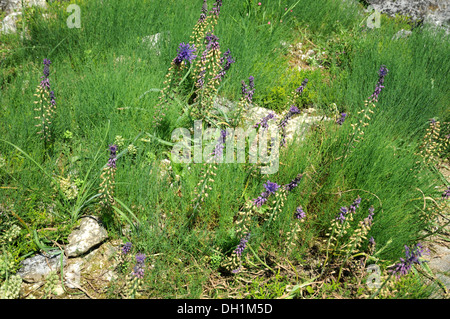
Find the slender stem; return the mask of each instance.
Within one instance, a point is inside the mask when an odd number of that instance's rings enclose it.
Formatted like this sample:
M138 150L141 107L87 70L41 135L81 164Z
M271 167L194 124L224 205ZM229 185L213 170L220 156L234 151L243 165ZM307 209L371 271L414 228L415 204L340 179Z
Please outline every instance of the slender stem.
M275 271L259 258L259 257L249 244L247 242L247 246L252 252L258 261L263 264L263 265L269 269L274 273L276 273Z
M381 290L390 279L391 278L393 274L391 273L389 276L377 290L376 292L369 297L369 299L373 299L378 295Z

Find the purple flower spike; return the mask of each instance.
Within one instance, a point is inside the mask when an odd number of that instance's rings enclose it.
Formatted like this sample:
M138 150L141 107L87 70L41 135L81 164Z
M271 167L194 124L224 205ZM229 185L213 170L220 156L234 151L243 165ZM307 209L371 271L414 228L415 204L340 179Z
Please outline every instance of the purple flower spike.
M374 209L373 206L369 208L369 213L368 217L364 219L364 223L369 226L371 226L373 222Z
M234 252L236 253L236 255L240 257L245 249L250 236L250 233L249 233L245 235L241 240Z
M304 88L308 82L308 80L306 77L303 82L302 82L300 87L296 89L296 91L297 93L302 94L304 89Z
M206 36L205 35L205 39L207 42L206 48L209 52L210 49L217 50L220 48L219 39L218 37L211 32L208 32Z
M292 105L289 111L291 114L296 114L300 113L300 111L297 106L293 105Z
M144 263L146 258L146 255L142 253L137 253L139 254L136 254L135 258L138 263Z
M356 210L356 208L358 208L361 201L361 199L358 195L358 198L354 200L354 201L350 206L349 208L350 212L355 212Z
M263 196L261 196L257 197L257 198L253 200L253 202L256 207L260 207L265 204L265 203L267 200L267 198Z
M110 157L107 164L109 167L116 168L116 158L117 146L113 144L111 144L110 146L109 144Z
M126 255L127 254L131 251L132 245L132 243L131 242L127 242L122 248L122 254Z
M341 221L339 222L344 223L345 219L346 219L345 214L341 212L337 218L336 216L336 220Z
M442 195L442 199L449 199L450 197L450 185L447 190L446 189Z
M145 263L146 255L141 253L137 253L135 257L137 263L133 269L132 275L137 278L141 279L144 277Z
M49 67L49 66L51 63L51 61L46 59L45 58L43 63L44 65L43 73L45 78L47 78L48 77L50 72Z
M379 70L378 75L379 73L379 79L376 86L374 93L371 95L370 100L371 101L377 101L378 99L378 97L381 92L382 88L384 88L383 84L384 82L384 78L387 74L389 70L385 67L387 66L382 65Z
M227 132L224 128L223 130L221 130L220 136L217 141L215 148L212 153L212 155L215 159L219 160L222 156L223 154L223 150L225 146L226 140Z
M341 118L340 118L335 122L339 125L342 125L344 122L347 116L347 114L345 113L341 113Z
M297 219L303 219L306 215L306 214L303 210L301 206L299 206L299 208L298 206L296 210L295 217Z
M268 180L266 184L264 184L264 186L266 190L269 194L273 194L274 193L278 190L280 186L278 184L271 182Z
M271 112L266 116L259 122L252 127L257 128L261 126L264 130L268 128L268 121L276 117L275 113Z
M144 276L144 271L145 273L143 266L141 264L137 264L133 269L132 275L137 278L142 279Z
M223 54L223 55L220 59L220 63L222 66L222 70L216 75L214 79L220 79L224 78L225 75L227 70L229 69L232 63L235 63L235 61L231 55L231 53L229 49Z
M177 56L173 61L176 65L180 65L184 60L185 64L188 62L191 63L197 56L193 54L196 50L196 49L194 45L186 44L184 42L179 45L179 47L177 51Z
M405 247L405 258L400 258L400 262L396 264L392 270L390 270L397 278L407 274L410 270L414 264L420 264L425 261L420 258L425 254L429 253L425 251L419 242L414 249L410 249L406 244Z
M255 89L254 88L255 84L254 83L254 78L255 77L251 76L249 78L249 83L248 87L247 84L243 81L241 81L242 87L242 96L246 99L251 103L252 101Z
M291 182L285 185L284 184L284 189L288 192L289 192L298 186L298 184L302 178L303 176L302 174L298 174Z

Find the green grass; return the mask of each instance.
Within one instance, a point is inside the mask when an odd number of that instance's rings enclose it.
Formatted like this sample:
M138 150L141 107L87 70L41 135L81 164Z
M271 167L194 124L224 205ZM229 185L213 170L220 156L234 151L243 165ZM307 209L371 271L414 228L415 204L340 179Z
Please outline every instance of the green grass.
M86 0L72 2L80 5L82 28L67 29L66 2L53 2L46 11L52 18L45 20L40 9L33 8L26 11L24 21L29 36L2 35L0 86L0 154L7 164L0 167L0 204L9 207L23 222L13 216L8 217L22 227L21 236L5 247L14 252L16 262L38 250L37 244L26 239L27 231L56 226L57 231L39 233L43 243L52 247L53 241L64 243L77 217L86 214L101 214L111 237L133 242L134 252L144 252L153 266L143 280L143 296L153 298L198 298L202 297L277 298L286 294L285 288L310 280L304 268L319 271L312 260L323 261L328 230L340 207L350 205L358 195L363 199L351 229L366 217L370 205L375 207L374 224L369 234L376 239L379 264L390 265L404 255L404 245L415 244L436 213L423 208L424 197L438 198L442 195L435 187L443 185L434 169L417 163L420 159L416 154L431 117L448 122L449 79L448 36L418 29L407 39L392 41L392 36L407 24L402 20L381 19L381 29L363 30L360 25L365 18L360 5L330 0L264 1L260 7L255 1L230 0L223 4L215 34L219 37L222 53L229 48L235 61L218 88L218 94L236 102L240 98L241 81L255 76L255 103L279 111L285 109L288 94L306 77L310 80L301 101L303 107L313 107L330 118L337 116L332 104L349 115L344 125L338 126L333 121L317 124L303 143L292 143L281 152L279 172L263 176L250 164L219 164L207 197L198 210L193 208L196 187L201 180L203 164L184 165L172 163L172 169L161 178L160 161L169 157L171 148L151 136L170 142L172 130L178 127L192 127L192 120L181 117L190 97L180 94L178 103L171 103L161 127L152 126L153 116L159 112L158 92L180 42L189 42L192 29L199 17L202 1L127 1L111 0L104 3ZM236 233L237 214L245 210L245 202L259 196L266 180L286 185L299 173L303 174L302 182L288 196L276 219L269 224L254 220L250 244L254 252L246 250L248 272L232 275L221 263L231 255L241 239ZM50 80L57 102L52 142L47 150L37 134L33 95L40 81L43 58L51 59ZM101 172L108 159L108 145L113 143L117 135L126 140L120 149L115 178L116 210L101 211L97 203ZM353 298L363 298L364 284L346 273L341 283L333 283L333 276L322 279L327 283L306 285L290 297L326 298L334 293ZM288 51L281 43L303 42L327 53L323 69L297 71L290 69ZM352 125L359 122L365 100L373 93L381 64L389 68L379 100L364 133L365 140L348 147ZM293 213L301 204L307 216L294 251L284 253L286 235L293 227ZM58 177L69 177L78 180L78 199L68 199L58 187ZM420 289L420 283L414 276L398 296L427 298ZM141 40L155 33L165 34L158 54ZM127 238L121 231L134 214L140 222ZM109 298L121 298L120 282L113 282L106 293ZM210 279L229 283L230 291L209 286ZM237 276L255 281L251 286L243 286ZM134 156L125 150L130 143L138 149ZM269 281L258 277L263 269ZM268 269L285 269L282 275Z

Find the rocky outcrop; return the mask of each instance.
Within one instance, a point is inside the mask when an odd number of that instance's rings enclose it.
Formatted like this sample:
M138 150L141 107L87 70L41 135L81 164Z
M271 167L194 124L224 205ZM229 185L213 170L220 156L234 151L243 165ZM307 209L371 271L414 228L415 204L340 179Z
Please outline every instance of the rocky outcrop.
M23 9L25 7L35 6L44 8L48 5L45 0L0 0L0 9L6 13L5 17L1 23L1 27L0 29L1 33L7 34L11 33L15 33L17 30L16 24L18 17L22 15Z
M35 292L39 295L39 290L52 274L63 272L64 284L59 279L59 283L55 289L56 294L61 296L64 292L64 288L80 289L86 282L87 278L95 278L104 282L112 280L115 276L114 271L117 263L113 258L121 245L121 241L106 241L108 237L107 231L101 224L98 218L91 216L85 216L80 219L79 224L71 233L68 237L68 244L62 249L53 250L46 253L39 253L22 261L18 274L23 279L22 290L22 296L27 296Z
M450 27L450 4L448 0L366 0L375 10L393 17L397 14L408 16L415 21L422 21L426 23L447 28L447 31Z
M25 6L33 6L46 7L47 5L46 0L0 0L0 9L8 14L12 13L13 12L21 11L23 7L22 6L22 2L24 7Z

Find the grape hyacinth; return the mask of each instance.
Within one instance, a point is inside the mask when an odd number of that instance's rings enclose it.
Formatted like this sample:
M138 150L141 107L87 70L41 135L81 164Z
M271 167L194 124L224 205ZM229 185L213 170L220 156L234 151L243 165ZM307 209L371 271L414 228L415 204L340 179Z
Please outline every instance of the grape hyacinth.
M203 23L206 19L208 11L207 0L204 0L204 2L202 6L200 17L198 23L199 24Z
M103 207L108 207L114 204L114 199L113 195L114 195L115 180L116 160L116 156L117 146L113 144L109 146L110 156L108 160L107 164L104 168L102 173L100 177L102 181L100 185L100 202Z
M191 63L197 56L193 54L196 50L196 49L194 45L186 44L183 42L184 43L180 43L177 53L178 53L174 60L173 59L174 64L179 65L184 61L185 65L187 62Z
M43 73L45 78L47 78L48 77L50 72L49 70L49 66L51 63L52 62L48 59L44 58L43 62L44 66Z
M227 69L228 71L232 63L235 63L235 61L231 55L231 53L229 49L223 54L223 55L220 59L220 64L222 65L222 69L215 77L215 79L223 79L225 76Z
M247 233L240 241L240 242L234 251L237 256L240 257L245 249L250 237L250 233Z
M195 62L194 67L193 76L196 83L196 86L194 102L200 102L192 109L192 114L197 118L201 118L209 122L211 121L208 115L214 104L214 101L217 95L217 90L221 80L225 75L230 66L234 61L231 56L229 50L222 56L220 48L219 38L210 30L203 38L201 43L199 44L199 48L204 48L201 58Z
M220 48L219 39L213 32L208 32L205 37L206 43L207 41L206 49L209 50L217 50Z
M301 227L300 224L305 221L306 214L303 210L302 206L298 206L294 214L294 221L295 221L291 228L286 234L286 243L285 248L287 253L288 252L296 246L296 243L298 239L298 235L301 231Z
M341 223L345 223L344 222L346 219L345 215L349 212L348 211L347 207L342 207L340 208L340 212L338 216L337 218L336 216L336 220L340 221Z
M356 210L357 207L358 209L360 202L361 204L361 199L358 195L358 198L354 200L354 202L350 205L349 210L354 213Z
M212 8L211 13L217 16L219 15L221 6L222 6L222 0L216 0L216 3L214 7Z
M345 113L341 113L341 117L335 122L339 125L343 125L344 122L347 116L347 114Z
M262 127L264 130L268 128L268 121L271 119L277 118L276 117L275 113L271 112L266 116L259 122L254 125L253 127L255 128Z
M384 78L387 74L389 70L383 64L378 71L379 77L374 93L370 97L364 101L364 109L363 109L357 113L362 118L356 123L351 124L353 131L350 135L350 139L347 145L345 153L343 157L345 159L352 151L352 149L356 147L352 143L358 143L364 139L364 128L368 126L371 119L372 114L374 114L375 103L378 102L378 97L380 93L382 88L383 88Z
M153 121L153 125L159 126L162 120L165 116L165 110L171 102L169 95L173 94L173 90L181 80L182 76L182 71L186 68L187 62L191 63L197 57L194 53L198 49L193 45L187 44L183 42L179 44L177 51L177 56L173 59L166 75L166 79L163 84L165 85L162 90L159 99L160 101L157 106L159 111L155 113Z
M389 271L398 278L405 275L409 273L410 270L414 264L420 264L426 261L421 258L426 251L422 247L420 243L419 243L412 249L405 245L405 258L400 258L400 262L395 265L393 269Z
M273 182L271 182L268 180L266 184L264 186L266 190L269 194L269 195L275 193L278 189L280 186L277 184Z
M448 189L444 191L442 195L442 199L449 199L450 197L450 186L448 186Z
M374 93L370 96L370 101L368 102L377 101L378 101L378 97L381 92L382 88L384 88L383 83L384 83L384 79L387 74L389 70L387 69L385 65L382 65L379 70L378 75L379 73L379 79L376 86Z
M122 248L122 253L123 255L127 255L130 252L132 247L132 243L130 242L126 242L124 246Z
M137 263L133 269L132 275L137 278L141 280L144 276L144 269L146 256L144 255L146 254L138 253L135 257Z
M281 130L281 141L280 146L281 146L285 145L286 141L285 139L286 137L286 127L289 120L293 115L301 113L297 106L293 105L292 105L289 110L288 112L278 125L278 126Z
M305 87L308 82L308 80L306 77L301 84L302 85L295 90L298 94L302 94Z
M254 205L257 207L261 207L267 200L270 195L275 193L280 187L278 184L271 182L268 180L266 184L264 184L265 191L261 193L261 195L257 198L253 200Z
M242 83L242 94L243 98L247 100L250 103L252 103L252 101L254 93L254 77L252 76L249 77L249 83L247 87L247 85L244 81L240 82Z
M109 146L110 156L107 164L109 167L116 168L116 158L117 146L113 144Z
M301 206L299 206L299 208L298 206L294 215L295 218L298 219L303 219L306 215L306 214L303 210Z
M220 136L213 151L212 155L214 160L219 161L223 156L223 150L225 146L226 140L227 132L224 128L220 133Z
M373 206L369 208L369 213L368 218L367 216L364 220L364 223L369 226L371 226L373 222L374 208Z
M33 109L38 112L38 116L34 117L40 122L35 126L42 129L36 134L42 134L42 138L45 144L50 142L52 136L51 127L53 114L55 113L56 104L54 91L51 91L49 78L50 72L49 68L51 61L47 59L44 59L43 64L44 64L43 75L41 78L42 79L36 90L36 94L33 95L39 99L33 103L38 104L38 108Z
M285 185L284 184L284 189L288 192L292 190L296 187L298 186L298 184L302 178L303 176L302 174L298 174L291 182Z
M347 215L354 213L355 213L356 209L357 207L358 209L360 202L361 204L361 198L358 196L349 207L341 207L340 210L339 214L336 218L336 220L341 222L341 225L347 219Z
M234 267L239 266L231 271L231 272L235 274L241 271L243 267L242 266L241 257L243 252L246 248L250 237L250 233L248 233L243 237L242 237L238 245L234 251L234 255L231 258L231 265Z

